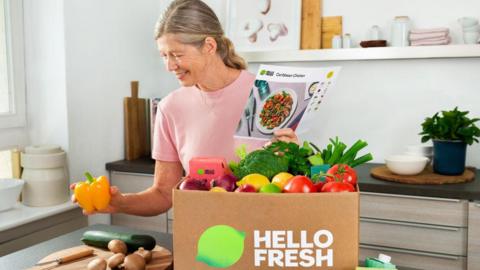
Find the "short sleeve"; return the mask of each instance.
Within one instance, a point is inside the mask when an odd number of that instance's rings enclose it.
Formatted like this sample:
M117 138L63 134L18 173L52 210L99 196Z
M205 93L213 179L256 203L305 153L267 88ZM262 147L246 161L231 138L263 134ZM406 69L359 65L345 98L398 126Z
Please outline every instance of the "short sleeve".
M152 158L156 160L167 161L180 161L177 149L174 142L173 137L173 132L172 123L169 123L169 120L163 112L161 107L159 103L155 119L154 128L153 141Z

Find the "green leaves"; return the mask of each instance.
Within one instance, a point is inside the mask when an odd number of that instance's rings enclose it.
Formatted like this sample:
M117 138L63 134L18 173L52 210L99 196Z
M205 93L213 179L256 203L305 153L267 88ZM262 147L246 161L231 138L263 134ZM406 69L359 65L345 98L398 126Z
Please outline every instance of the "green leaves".
M447 111L441 111L441 117L438 112L431 117L427 117L422 124L422 132L418 134L422 136L421 141L425 142L431 139L452 140L460 140L470 145L478 141L477 137L480 137L480 129L474 123L480 120L480 118L475 118L471 119L467 117L468 111L459 111L457 106L453 110Z

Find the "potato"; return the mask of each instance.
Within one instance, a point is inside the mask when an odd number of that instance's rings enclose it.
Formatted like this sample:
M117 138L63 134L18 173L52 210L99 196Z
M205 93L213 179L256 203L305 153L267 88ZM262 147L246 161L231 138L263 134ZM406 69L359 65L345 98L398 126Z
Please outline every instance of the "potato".
M126 257L124 261L123 266L125 270L144 270L146 265L145 259L140 255L135 253L127 256Z
M127 247L126 243L122 241L117 239L112 239L108 244L108 249L112 252L116 254L117 253L127 254Z
M122 253L118 253L113 255L108 259L107 264L108 262L108 267L112 268L112 269L118 266L123 263L124 259L125 259L125 255Z
M100 257L93 260L88 263L87 268L89 270L106 270L107 266L107 263L105 259Z

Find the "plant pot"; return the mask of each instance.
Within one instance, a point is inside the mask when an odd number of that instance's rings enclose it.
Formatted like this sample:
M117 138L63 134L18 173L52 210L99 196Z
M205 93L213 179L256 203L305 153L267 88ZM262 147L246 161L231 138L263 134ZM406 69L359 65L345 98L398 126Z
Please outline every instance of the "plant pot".
M433 166L433 172L444 175L460 175L464 172L465 168L466 156L466 143L462 141L436 140L433 140L434 147Z

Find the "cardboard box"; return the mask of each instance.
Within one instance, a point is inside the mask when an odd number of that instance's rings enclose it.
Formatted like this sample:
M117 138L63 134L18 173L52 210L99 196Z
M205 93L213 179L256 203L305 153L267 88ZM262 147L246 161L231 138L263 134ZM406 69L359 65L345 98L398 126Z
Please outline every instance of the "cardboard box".
M353 270L358 264L359 236L359 192L343 193L276 194L242 193L232 192L183 191L177 189L173 191L174 217L173 231L174 245L174 264L176 270L207 269L280 269L284 268Z

